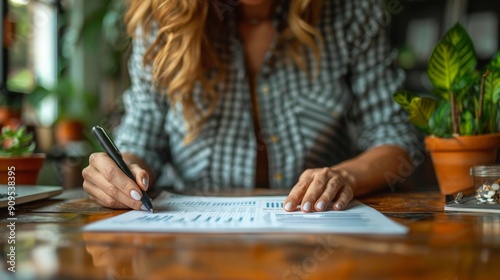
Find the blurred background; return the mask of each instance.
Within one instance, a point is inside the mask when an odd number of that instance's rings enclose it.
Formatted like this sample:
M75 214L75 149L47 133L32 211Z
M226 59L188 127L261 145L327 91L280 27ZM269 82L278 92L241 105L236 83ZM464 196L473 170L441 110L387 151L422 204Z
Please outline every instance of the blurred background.
M37 150L47 154L46 162L39 177L39 183L62 185L67 188L81 186L81 168L86 166L89 154L98 149L90 132L92 126L98 124L109 129L115 126L119 120L122 110L119 97L129 84L126 66L126 61L130 48L123 21L125 0L1 0L3 40L2 45L0 80L1 91L0 100L0 124L5 125L20 122L25 125L34 133L37 143Z
M39 179L39 184L56 184L69 188L82 186L81 169L87 165L88 154L99 149L90 134L90 127L98 124L110 131L118 124L123 110L120 99L121 94L129 86L126 64L130 49L123 22L125 0L0 0L2 19L0 23L3 34L1 38L2 51L0 55L0 125L22 123L35 133L38 151L47 154L47 159ZM419 93L428 92L431 88L426 73L427 62L433 47L447 29L459 21L467 29L472 37L481 68L497 51L500 43L499 30L500 1L482 0L387 0L386 10L379 21L387 29L394 48L398 50L398 63L407 73L406 89ZM430 161L426 160L413 180L418 185L436 185Z

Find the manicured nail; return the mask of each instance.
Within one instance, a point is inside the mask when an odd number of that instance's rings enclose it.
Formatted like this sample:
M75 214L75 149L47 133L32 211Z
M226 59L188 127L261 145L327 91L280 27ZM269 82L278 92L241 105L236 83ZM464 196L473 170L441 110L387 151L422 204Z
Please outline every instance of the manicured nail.
M311 203L309 201L307 202L303 205L302 209L307 212L310 211L311 207Z
M341 208L342 210L342 204L340 203L336 203L335 206L335 208L340 210Z
M319 210L323 210L324 208L325 203L322 201L321 201L317 203L316 208Z
M140 209L146 211L147 211L147 208L143 205L141 205Z
M285 205L285 210L289 211L292 210L292 202L287 202Z
M147 178L143 178L142 181L143 185L147 188L148 188L148 185L149 183Z
M130 192L130 196L135 200L139 201L141 199L141 195L135 190L131 190Z

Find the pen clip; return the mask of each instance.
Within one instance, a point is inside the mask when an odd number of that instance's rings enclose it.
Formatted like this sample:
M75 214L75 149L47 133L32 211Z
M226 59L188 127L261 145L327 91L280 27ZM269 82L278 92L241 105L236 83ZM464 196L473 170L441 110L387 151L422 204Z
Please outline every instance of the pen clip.
M102 127L98 126L94 126L92 130L94 134L102 146L103 145L110 145L113 150L121 157L122 156L120 151L119 150L115 145L106 132Z

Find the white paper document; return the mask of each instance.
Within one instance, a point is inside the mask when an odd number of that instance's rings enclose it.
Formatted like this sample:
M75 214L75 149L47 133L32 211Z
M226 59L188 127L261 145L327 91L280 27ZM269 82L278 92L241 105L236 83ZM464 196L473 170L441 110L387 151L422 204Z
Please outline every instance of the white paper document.
M323 212L304 213L299 210L292 212L286 212L283 208L284 196L223 197L188 196L169 193L163 193L153 203L156 213L152 213L145 211L130 211L121 215L93 223L84 227L84 231L115 231L169 232L214 233L237 232L295 232L318 233L354 233L377 234L407 234L407 228L394 222L376 210L358 201L352 201L344 211L336 211L330 210Z

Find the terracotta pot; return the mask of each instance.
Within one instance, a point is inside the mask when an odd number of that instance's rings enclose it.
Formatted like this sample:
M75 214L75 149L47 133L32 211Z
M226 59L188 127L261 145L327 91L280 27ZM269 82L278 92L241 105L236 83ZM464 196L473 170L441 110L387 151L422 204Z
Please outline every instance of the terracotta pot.
M34 154L26 156L0 157L0 184L8 184L9 181L15 181L15 185L36 185L39 171L42 167L45 158L45 154ZM9 170L13 171L13 173L9 174ZM9 177L14 178L9 180Z
M500 133L490 134L474 136L462 136L451 138L441 138L430 136L425 138L425 143L426 149L430 152L438 183L442 194L455 194L462 191L468 192L474 189L473 180L470 174L470 167L476 165L491 164L495 163L497 152L500 146Z
M21 117L21 112L19 109L15 109L7 107L0 107L0 126L6 126L15 127L14 124L20 121Z
M56 124L55 133L55 137L58 144L63 146L73 141L79 141L83 139L83 131L85 127L80 121L76 120L64 120L60 121Z

